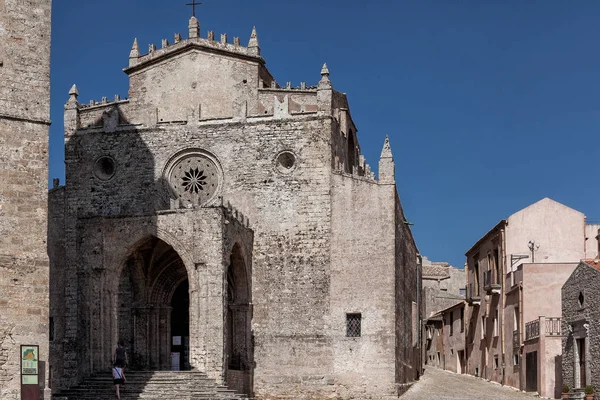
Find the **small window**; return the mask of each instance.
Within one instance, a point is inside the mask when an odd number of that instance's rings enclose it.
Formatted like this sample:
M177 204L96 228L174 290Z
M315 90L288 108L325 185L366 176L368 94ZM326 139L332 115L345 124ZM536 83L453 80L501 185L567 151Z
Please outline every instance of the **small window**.
M519 364L519 356L518 354L514 354L513 357L513 364L514 366L518 366Z
M580 292L578 298L578 302L580 307L583 307L584 306L584 302L585 298L584 297L583 292Z
M485 329L486 331L485 322L485 316L482 316L481 319L481 339L484 339L485 337Z
M54 319L53 317L49 317L49 341L53 341L54 339L55 334Z
M497 369L499 368L499 360L498 355L495 355L494 358L494 368Z
M494 335L493 333L494 337L495 337L499 336L498 319L498 311L496 308L494 315Z
M361 337L361 313L353 313L351 314L346 314L346 337Z
M464 297L465 295L466 297L466 288L460 288L459 291L459 295Z

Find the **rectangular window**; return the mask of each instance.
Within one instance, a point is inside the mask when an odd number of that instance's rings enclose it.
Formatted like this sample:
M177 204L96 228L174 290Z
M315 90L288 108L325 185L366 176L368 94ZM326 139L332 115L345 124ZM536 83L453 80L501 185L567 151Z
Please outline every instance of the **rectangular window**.
M479 296L479 263L477 259L474 264L474 294L475 296Z
M520 320L519 309L520 308L516 307L514 309L514 320L513 324L515 332L516 331L520 331Z
M500 274L501 269L499 257L499 251L497 247L495 250L494 248L494 263L496 271L496 277L497 281L494 283L498 284L500 283L501 273Z
M53 317L49 317L49 341L53 341L54 339L55 334L54 319Z
M498 336L498 310L496 309L494 313L494 337Z
M464 308L461 308L460 311L460 331L461 333L464 332Z
M459 291L459 295L464 297L465 295L466 297L466 288L460 288Z
M495 355L494 358L494 368L497 369L499 368L499 362L498 355Z
M449 317L450 335L451 337L453 334L453 326L454 320L453 315L453 311L450 311Z
M485 316L482 316L481 319L481 339L484 339L485 337L485 329L486 331L485 322Z
M361 313L352 313L350 314L346 314L346 337L361 337Z
M514 366L518 366L519 364L519 356L518 354L514 354L513 357L513 364Z

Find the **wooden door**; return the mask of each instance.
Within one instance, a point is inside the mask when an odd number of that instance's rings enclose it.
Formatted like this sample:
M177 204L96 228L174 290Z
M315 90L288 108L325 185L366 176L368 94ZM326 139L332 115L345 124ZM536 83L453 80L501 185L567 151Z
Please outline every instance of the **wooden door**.
M537 355L537 351L526 353L526 392L537 392L538 390L537 374L538 370Z

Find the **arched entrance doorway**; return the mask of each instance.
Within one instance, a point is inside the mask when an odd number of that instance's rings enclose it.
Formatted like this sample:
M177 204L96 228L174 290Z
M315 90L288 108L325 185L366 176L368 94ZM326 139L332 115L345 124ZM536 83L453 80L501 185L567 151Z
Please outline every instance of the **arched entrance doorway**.
M225 349L227 372L227 382L229 388L248 395L252 395L253 379L253 354L251 332L251 321L252 317L251 302L251 286L246 265L240 246L235 244L232 249L226 274L227 280L226 304Z
M150 237L139 245L126 261L119 280L117 333L119 338L124 340L129 349L130 361L130 368L144 370L189 369L189 287L187 271L182 259L170 245L155 237Z

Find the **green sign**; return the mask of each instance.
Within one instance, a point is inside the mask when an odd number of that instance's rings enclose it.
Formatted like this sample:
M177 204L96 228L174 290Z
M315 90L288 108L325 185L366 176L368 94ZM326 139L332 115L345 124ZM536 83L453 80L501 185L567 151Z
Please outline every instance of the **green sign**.
M36 375L36 383L37 385L38 364L39 359L38 354L39 349L38 346L21 346L21 371L22 375Z
M38 385L39 381L38 380L38 375L22 375L22 384L25 385Z

